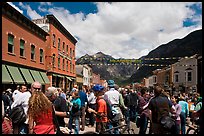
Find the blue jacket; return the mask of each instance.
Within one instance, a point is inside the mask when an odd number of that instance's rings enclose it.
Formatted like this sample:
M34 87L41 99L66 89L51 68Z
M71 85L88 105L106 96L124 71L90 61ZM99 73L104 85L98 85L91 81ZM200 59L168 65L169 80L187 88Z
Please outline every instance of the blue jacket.
M81 102L81 106L84 107L85 106L85 102L88 102L87 96L85 92L81 91L79 91L79 94Z

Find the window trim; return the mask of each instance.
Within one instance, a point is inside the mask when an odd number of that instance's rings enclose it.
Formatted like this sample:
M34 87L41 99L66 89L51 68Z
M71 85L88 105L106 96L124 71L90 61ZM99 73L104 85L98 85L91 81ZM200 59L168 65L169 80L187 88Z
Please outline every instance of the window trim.
M36 51L35 53L36 49L35 51L36 48L34 44L31 44L31 52L31 56L30 56L32 61L36 61ZM34 47L34 59L32 59L32 56L31 58L32 54L32 47Z

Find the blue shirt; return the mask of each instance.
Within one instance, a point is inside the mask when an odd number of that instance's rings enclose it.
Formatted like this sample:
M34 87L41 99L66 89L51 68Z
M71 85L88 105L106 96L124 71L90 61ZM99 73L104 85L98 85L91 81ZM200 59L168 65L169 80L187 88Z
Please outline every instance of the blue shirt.
M79 91L79 94L81 102L81 106L85 106L85 102L88 102L87 96L85 92L81 91Z
M180 104L182 109L182 112L187 113L185 114L189 115L189 111L188 104L187 102L182 100L181 102L180 100L178 104Z

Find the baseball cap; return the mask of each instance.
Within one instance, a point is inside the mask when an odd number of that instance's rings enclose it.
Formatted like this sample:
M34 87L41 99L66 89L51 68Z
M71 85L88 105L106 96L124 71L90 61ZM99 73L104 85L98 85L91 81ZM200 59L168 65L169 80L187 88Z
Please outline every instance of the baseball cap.
M108 80L108 86L110 87L114 87L115 83L114 80Z
M104 87L98 84L94 85L96 86L93 86L92 90L97 91L103 91Z

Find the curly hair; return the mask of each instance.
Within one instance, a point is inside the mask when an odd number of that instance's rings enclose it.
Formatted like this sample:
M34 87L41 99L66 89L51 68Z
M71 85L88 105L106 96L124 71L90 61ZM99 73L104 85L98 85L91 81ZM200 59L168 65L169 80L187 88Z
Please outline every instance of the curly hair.
M48 113L48 109L49 111L52 107L52 104L48 98L47 98L43 92L39 91L39 92L36 91L32 93L32 95L29 100L28 104L29 106L28 111L28 115L34 118L35 118L39 115L43 113Z

